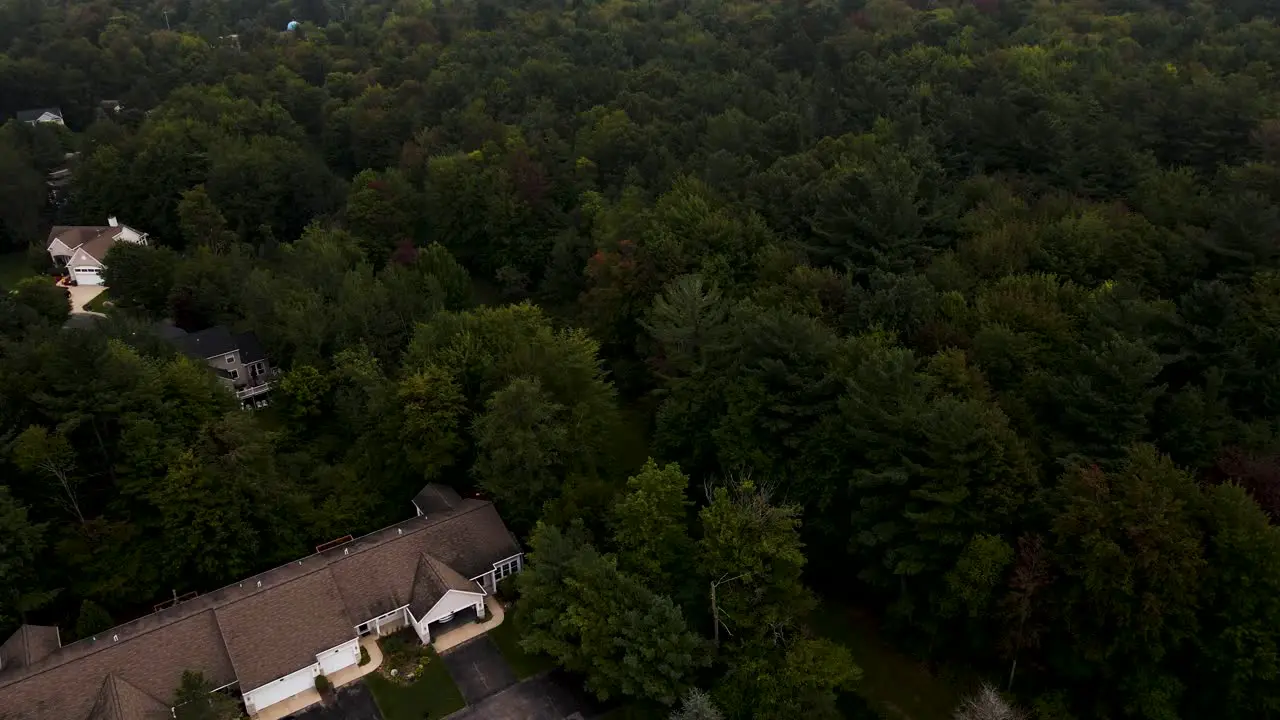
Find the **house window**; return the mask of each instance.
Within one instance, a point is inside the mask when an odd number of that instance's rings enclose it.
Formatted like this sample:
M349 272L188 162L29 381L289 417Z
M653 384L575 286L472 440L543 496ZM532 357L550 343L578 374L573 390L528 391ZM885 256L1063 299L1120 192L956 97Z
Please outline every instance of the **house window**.
M517 572L519 568L518 559L513 559L500 564L495 565L495 582L499 581L504 578Z
M359 636L364 636L370 634L370 624L367 622L361 624L357 627L357 631Z
M230 375L233 380L234 380L238 379L238 370L232 370L230 371Z
M235 355L229 355L225 357L225 362L228 364L233 364L235 359Z

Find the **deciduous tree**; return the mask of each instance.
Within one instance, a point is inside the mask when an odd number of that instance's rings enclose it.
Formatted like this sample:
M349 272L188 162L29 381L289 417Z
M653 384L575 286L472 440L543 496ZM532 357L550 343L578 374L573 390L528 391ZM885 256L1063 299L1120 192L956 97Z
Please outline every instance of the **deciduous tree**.
M618 549L620 567L645 582L648 587L674 593L675 581L686 574L693 547L688 531L688 509L691 504L686 497L689 480L674 463L661 467L650 458L639 473L628 479L625 492L614 507L613 540Z

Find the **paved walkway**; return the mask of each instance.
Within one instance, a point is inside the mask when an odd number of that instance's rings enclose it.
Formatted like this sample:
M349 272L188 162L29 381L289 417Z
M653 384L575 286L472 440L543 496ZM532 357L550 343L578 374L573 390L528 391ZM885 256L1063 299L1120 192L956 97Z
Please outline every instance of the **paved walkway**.
M481 636L456 647L441 655L448 671L468 705L473 705L517 683L515 674L494 642L486 636Z

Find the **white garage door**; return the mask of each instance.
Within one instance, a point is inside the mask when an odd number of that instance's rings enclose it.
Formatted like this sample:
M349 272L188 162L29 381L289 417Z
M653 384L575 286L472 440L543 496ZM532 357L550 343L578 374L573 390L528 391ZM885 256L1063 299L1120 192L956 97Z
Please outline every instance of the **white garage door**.
M83 285L102 285L102 280L100 268L73 268L73 277L78 284Z
M358 639L354 639L348 643L320 654L316 656L323 673L329 675L342 669L358 663L360 656Z
M254 690L244 695L247 708L250 713L256 713L271 705L308 690L314 690L316 665L313 665Z

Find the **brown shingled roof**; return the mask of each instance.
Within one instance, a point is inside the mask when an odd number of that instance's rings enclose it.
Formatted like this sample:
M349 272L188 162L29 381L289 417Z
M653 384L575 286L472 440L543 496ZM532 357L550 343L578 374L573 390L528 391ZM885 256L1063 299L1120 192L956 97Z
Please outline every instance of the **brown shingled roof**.
M87 720L169 720L172 716L170 704L153 697L112 673L105 680Z
M215 610L225 643L243 692L248 692L316 662L316 654L355 638L355 622L348 616L336 584L327 567L264 592L258 593Z
M118 232L110 233L105 232L97 235L91 239L86 241L79 249L100 262L104 261L108 253L116 243L119 233L119 228L110 228Z
M159 624L127 639L114 629L102 633L93 641L85 640L65 647L16 677L0 676L0 706L10 716L7 720L80 720L87 717L95 705L100 689L109 675L113 674L154 698L171 698L178 687L183 670L198 671L217 687L236 681L213 612L207 611ZM74 657L73 661L59 662L68 655Z
M437 559L425 553L420 553L418 559L414 580L411 601L409 608L414 617L420 619L450 590L484 594L484 590L475 582L468 580Z
M61 645L58 628L54 626L41 626L22 624L0 648L0 668L8 669L25 667L37 662L58 649Z
M104 242L109 240L113 245L115 237L120 234L121 228L108 226L54 226L50 231L46 246L52 243L55 238L72 250L85 245L86 252L96 259L102 260L110 246ZM102 254L95 254L100 250Z
M470 499L461 501L451 514L442 519L422 517L412 519L331 551L344 555L331 566L334 578L353 617L359 617L361 622L409 604L413 598L413 586L420 554L428 553L465 578L475 578L493 569L493 563L520 553L519 547L491 503Z
M197 671L217 687L238 681L243 692L314 663L316 654L355 637L354 625L411 603L419 558L430 553L429 567L445 587L460 587L520 550L491 503L464 499L448 515L432 517L417 517L103 632L94 639L72 643L25 667L0 673L0 705L9 720L85 720L98 704L104 682L112 675L150 697L168 701L178 689L183 670Z

